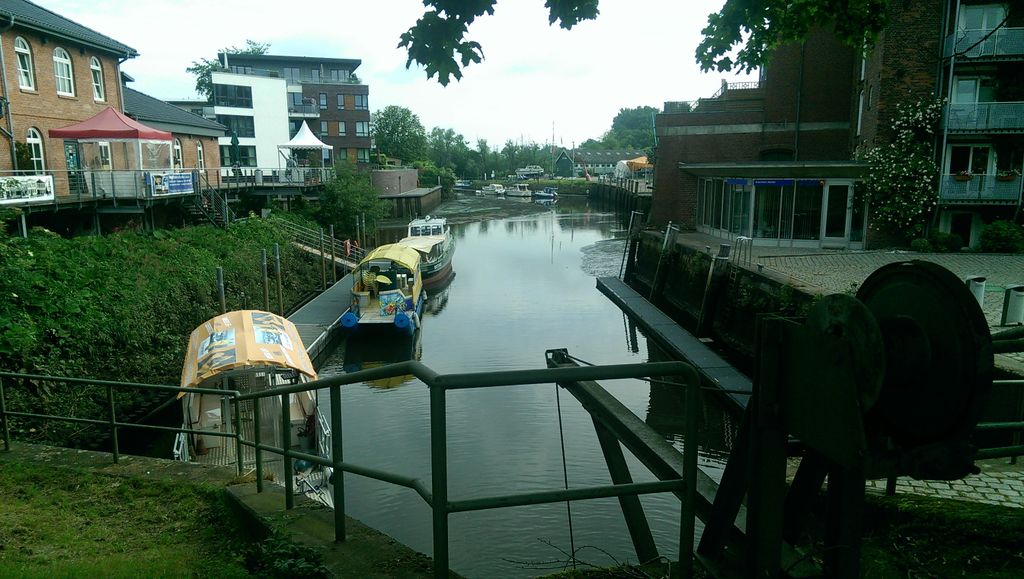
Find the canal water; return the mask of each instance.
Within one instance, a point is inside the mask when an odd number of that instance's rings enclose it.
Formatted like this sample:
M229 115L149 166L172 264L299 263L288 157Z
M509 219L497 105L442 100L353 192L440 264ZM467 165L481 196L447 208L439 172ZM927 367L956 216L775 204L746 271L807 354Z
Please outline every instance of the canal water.
M597 277L618 275L623 253L623 216L591 207L586 198L562 198L555 205L526 207L511 201L467 197L457 202L450 221L472 213L475 204L489 204L489 217L452 226L456 241L453 282L430 296L418 343L394 343L357 335L319 371L322 377L415 357L440 374L545 367L545 349L567 348L571 355L594 364L638 363L662 356L595 287ZM448 426L449 493L452 500L564 488L561 434L565 440L564 468L570 488L611 483L590 416L572 396L550 384L449 392L447 404ZM449 544L451 568L468 577L528 577L563 569L574 544L578 559L595 566L637 561L616 498L572 503L572 540L566 504L519 507L451 515ZM428 388L410 376L373 384L353 384L342 389L345 461L427 480L431 472ZM353 475L345 475L347 513L420 552L432 553L430 509L414 491ZM636 380L617 380L603 383L620 401L682 449L682 395L677 389ZM661 555L676 559L681 506L672 495L647 495L642 500ZM735 425L713 404L702 412L702 464L711 471L720 471ZM654 477L626 451L634 481L652 481ZM514 216L494 217L503 202Z

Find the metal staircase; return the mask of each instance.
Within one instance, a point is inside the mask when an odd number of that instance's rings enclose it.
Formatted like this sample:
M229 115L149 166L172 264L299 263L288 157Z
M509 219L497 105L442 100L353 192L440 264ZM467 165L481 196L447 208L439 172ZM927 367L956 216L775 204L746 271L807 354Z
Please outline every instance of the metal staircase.
M204 173L200 173L199 187L194 199L194 203L186 209L195 223L207 221L218 227L222 228L237 218L229 206L226 192L219 191L211 186L207 177Z

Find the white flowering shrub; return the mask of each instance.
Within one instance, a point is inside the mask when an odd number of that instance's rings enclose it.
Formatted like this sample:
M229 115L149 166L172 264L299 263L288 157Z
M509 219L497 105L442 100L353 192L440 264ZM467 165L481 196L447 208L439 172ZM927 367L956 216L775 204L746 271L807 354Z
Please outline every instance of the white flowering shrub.
M935 99L923 99L914 103L897 105L897 111L892 125L896 136L891 143L868 150L861 157L871 165L864 186L871 210L873 227L898 229L910 235L919 235L930 212L936 207L938 200L937 166L933 154L933 139L942 116L943 101Z

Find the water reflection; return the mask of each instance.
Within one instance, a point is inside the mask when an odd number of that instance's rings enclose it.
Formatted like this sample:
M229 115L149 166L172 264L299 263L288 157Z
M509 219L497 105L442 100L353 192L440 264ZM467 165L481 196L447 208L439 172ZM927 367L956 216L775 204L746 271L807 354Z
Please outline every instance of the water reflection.
M422 356L422 331L416 331L413 336L406 336L391 332L364 332L352 336L346 341L342 368L346 374L394 363L412 360L420 360ZM365 384L372 387L384 389L395 388L416 380L413 375L409 374L370 381Z
M536 204L537 213L474 223L453 223L453 233L461 239L455 257L459 274L450 285L431 294L421 333L421 361L439 374L544 368L544 351L550 348L567 348L572 355L600 365L648 361L648 339L625 321L619 309L596 290L594 276L617 274L624 246L622 217L591 208L585 198L564 197L549 209ZM565 471L571 488L611 483L590 414L572 397L548 384L453 391L447 395L449 493L453 500L563 488ZM570 544L565 504L553 504L456 514L450 518L450 552L452 569L468 577L530 577L538 572L523 562L562 559ZM355 385L344 390L343 427L346 461L411 477L430 477L430 429L428 388L409 376L396 388L381 389ZM421 552L431 553L430 511L417 494L406 489L353 475L344 477L349 514ZM587 563L607 565L636 559L617 499L597 499L572 504L574 541ZM680 408L670 387L654 387L640 380L615 380L602 384L613 396L679 446ZM676 557L680 502L669 495L649 495L641 498L661 555ZM393 343L365 341L346 353L340 351L319 372L324 377L400 357ZM635 482L655 480L628 452L627 459ZM471 211L473 202L492 203L492 198L480 197L465 203ZM559 439L565 435L564 463ZM702 464L715 461L705 454Z

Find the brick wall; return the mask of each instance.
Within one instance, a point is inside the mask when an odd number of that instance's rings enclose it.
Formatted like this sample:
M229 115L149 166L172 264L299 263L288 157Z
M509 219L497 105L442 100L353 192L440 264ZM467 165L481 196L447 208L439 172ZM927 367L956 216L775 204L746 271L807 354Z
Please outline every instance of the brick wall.
M60 128L88 119L109 106L122 111L118 64L116 58L89 47L81 46L65 40L50 38L44 43L36 33L16 27L0 37L3 44L4 69L7 79L14 136L17 141L24 142L30 128L36 128L42 138L46 170L54 172L56 192L60 194L68 191L63 139L51 139L48 130ZM71 58L75 96L57 95L53 59L54 49L62 47ZM23 38L31 48L35 86L34 90L20 88L14 44L17 37ZM92 57L97 57L101 64L104 82L104 101L94 100L90 63ZM10 151L10 141L0 138L0 171L11 170L13 166Z
M370 173L372 186L378 193L395 194L402 193L409 191L418 187L418 171L415 169L392 169L390 170L377 170Z
M314 103L319 103L319 93L327 94L327 108L320 111L319 119L311 121L310 128L320 136L320 121L328 121L328 132L326 137L320 137L325 143L334 146L335 150L346 149L346 158L352 163L356 162L356 150L360 148L369 149L371 144L370 136L356 137L356 122L370 122L370 110L355 110L355 95L369 95L368 85L348 84L303 84L303 98L312 98ZM339 135L338 121L346 122L346 132L344 136ZM337 106L338 95L343 96L345 109L339 110Z

